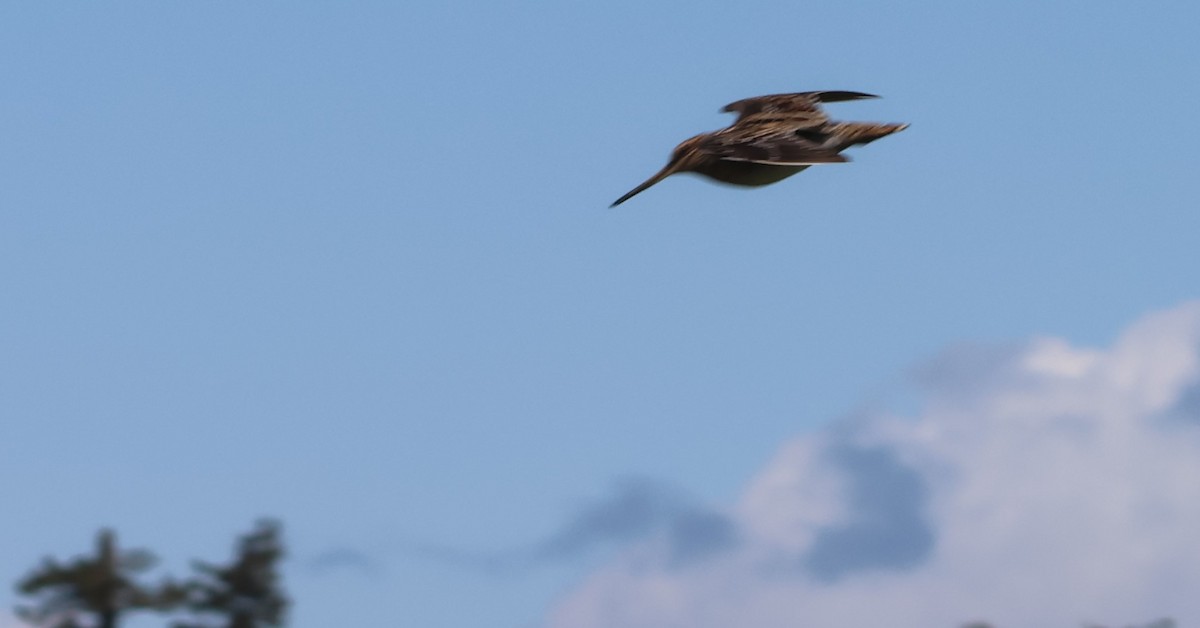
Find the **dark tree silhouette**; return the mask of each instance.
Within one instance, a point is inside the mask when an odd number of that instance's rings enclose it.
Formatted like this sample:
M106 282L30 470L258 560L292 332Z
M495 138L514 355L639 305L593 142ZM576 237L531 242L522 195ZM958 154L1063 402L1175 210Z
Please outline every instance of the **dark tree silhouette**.
M33 606L17 608L18 615L27 620L51 628L78 628L81 624L80 618L91 616L94 620L85 623L102 628L116 628L120 617L129 612L139 610L168 610L181 599L182 589L168 582L153 587L136 583L135 576L150 569L156 562L154 555L142 549L119 551L114 532L105 528L97 534L96 556L78 557L63 565L48 557L41 565L17 583L18 593L36 599Z
M280 523L270 520L258 521L254 530L239 539L234 562L224 567L196 561L192 565L199 575L187 585L187 607L200 617L196 620L176 623L174 628L207 628L214 625L229 628L255 628L284 625L289 600L282 589L277 568L285 553L282 542Z

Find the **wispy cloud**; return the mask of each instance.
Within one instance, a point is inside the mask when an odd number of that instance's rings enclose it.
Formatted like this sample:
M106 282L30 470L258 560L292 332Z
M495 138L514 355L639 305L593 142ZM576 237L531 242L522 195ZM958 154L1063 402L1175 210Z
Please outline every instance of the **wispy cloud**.
M619 482L609 496L583 509L568 521L559 532L536 545L527 553L535 562L569 559L604 546L658 536L662 537L669 547L671 562L681 563L699 559L712 552L726 548L736 543L736 531L731 520L721 514L698 505L678 491L645 478L629 478Z
M1169 615L1184 625L1200 624L1200 599L1193 593L1200 571L1200 423L1200 302L1139 320L1110 349L1082 349L1052 337L1006 347L955 347L912 370L924 401L913 417L875 411L787 443L747 488L740 504L722 525L738 532L736 543L710 545L705 561L681 564L672 560L667 537L613 533L606 537L626 547L560 602L547 619L551 628L644 628L664 626L781 628L800 625L856 627L951 628L982 617L1000 628L1024 626L1139 625ZM623 509L638 511L634 498Z
M738 536L735 524L726 515L704 507L678 490L646 478L626 478L617 482L609 494L579 509L554 534L523 547L494 551L471 551L458 548L423 546L417 551L421 557L492 572L507 572L574 560L603 550L638 541L656 539L665 547L667 563L678 566L698 561L713 553L736 545Z
M894 450L883 446L864 447L843 443L829 449L829 464L839 468L845 479L845 497L850 515L843 520L819 528L803 559L802 566L818 580L832 582L861 571L908 569L929 558L933 550L934 537L932 527L925 514L929 497L929 487L918 472L901 461Z
M14 615L5 611L0 610L0 628L35 628L30 624L24 622Z
M305 566L309 572L315 575L329 575L341 573L350 573L372 578L378 576L381 572L381 566L378 560L365 552L349 547L339 547L325 550L311 557L305 561Z

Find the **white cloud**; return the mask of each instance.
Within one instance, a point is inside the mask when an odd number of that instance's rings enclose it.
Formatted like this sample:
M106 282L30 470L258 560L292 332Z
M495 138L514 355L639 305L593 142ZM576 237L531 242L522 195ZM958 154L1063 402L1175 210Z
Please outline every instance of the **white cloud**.
M741 542L700 562L676 565L654 541L639 543L593 574L549 613L548 624L555 628L691 628L833 626L844 628L952 628L982 618L1002 628L1073 627L1088 621L1108 625L1140 624L1171 615L1184 626L1200 623L1200 421L1200 301L1143 318L1107 350L1080 349L1050 337L1007 349L958 347L913 371L925 391L924 405L914 418L879 414L855 418L787 444L750 485L731 515Z

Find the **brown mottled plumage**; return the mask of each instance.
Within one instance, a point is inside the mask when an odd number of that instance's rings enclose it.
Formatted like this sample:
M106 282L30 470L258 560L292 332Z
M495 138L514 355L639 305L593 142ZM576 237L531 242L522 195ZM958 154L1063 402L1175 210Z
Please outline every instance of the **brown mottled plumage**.
M870 94L846 91L817 91L800 93L771 95L739 100L724 107L722 111L737 113L739 118L730 126L717 132L698 135L683 142L675 149L669 162L662 170L613 203L615 207L670 175L681 172L695 172L725 183L746 186L761 186L782 180L815 164L848 162L840 152L851 146L867 143L904 129L908 124L833 122L821 111L820 104L878 97Z

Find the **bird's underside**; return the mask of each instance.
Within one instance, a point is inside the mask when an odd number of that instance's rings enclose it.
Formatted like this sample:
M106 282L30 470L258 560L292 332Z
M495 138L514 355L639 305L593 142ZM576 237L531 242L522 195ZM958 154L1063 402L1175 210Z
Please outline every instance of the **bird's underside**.
M908 124L844 122L830 121L819 104L877 97L866 93L843 91L823 91L771 95L739 100L724 107L722 111L736 113L738 117L732 125L716 132L698 135L680 144L675 150L668 164L658 173L613 203L614 207L672 174L680 172L694 172L728 184L747 186L762 186L779 181L816 164L842 163L850 160L839 153L852 145L864 144L904 129Z
M754 187L771 184L777 182L807 169L810 165L767 165L746 161L724 160L717 160L703 169L694 171L714 180L731 185Z

